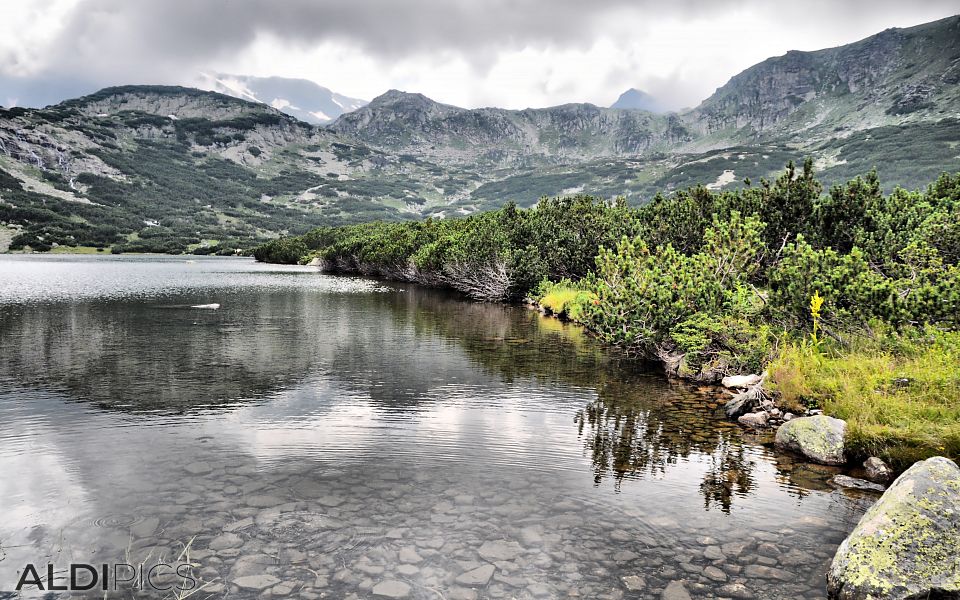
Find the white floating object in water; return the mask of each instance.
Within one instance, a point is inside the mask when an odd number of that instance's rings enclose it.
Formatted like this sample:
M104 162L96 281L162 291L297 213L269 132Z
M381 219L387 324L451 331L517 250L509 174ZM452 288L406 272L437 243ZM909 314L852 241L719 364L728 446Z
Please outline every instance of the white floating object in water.
M200 309L219 309L221 304L217 303L210 303L212 304L207 304L195 305L191 306L191 308Z

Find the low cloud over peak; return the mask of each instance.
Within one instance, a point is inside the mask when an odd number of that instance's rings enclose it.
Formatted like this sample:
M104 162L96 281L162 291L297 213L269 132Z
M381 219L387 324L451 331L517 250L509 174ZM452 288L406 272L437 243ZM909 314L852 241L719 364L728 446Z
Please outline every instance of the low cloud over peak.
M837 3L814 1L785 19L782 12L759 0L657 2L649 0L606 0L587 5L577 0L493 0L482 2L471 0L283 0L171 0L147 2L120 0L15 0L0 7L0 63L1 103L20 92L48 100L57 96L56 82L69 81L61 90L65 97L77 89L124 83L190 83L199 71L212 70L262 76L275 75L309 79L349 96L371 98L391 87L420 91L440 101L465 106L493 105L516 108L582 101L606 104L626 88L642 88L670 108L695 104L732 75L759 60L795 48L807 50L846 43L891 26L907 26L945 16L956 10L956 1L931 1L919 6L887 1Z

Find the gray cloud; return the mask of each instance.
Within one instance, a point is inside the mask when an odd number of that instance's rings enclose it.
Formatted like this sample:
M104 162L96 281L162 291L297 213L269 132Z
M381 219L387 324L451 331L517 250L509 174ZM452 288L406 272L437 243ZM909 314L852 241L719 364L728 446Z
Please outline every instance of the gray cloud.
M386 66L399 60L448 52L467 61L480 77L503 52L530 47L564 49L587 48L626 18L639 37L664 19L694 17L707 20L713 15L742 11L763 15L773 26L834 33L838 43L846 42L853 21L865 35L902 22L915 22L920 14L932 18L960 11L958 0L932 0L910 3L894 0L855 0L847 2L813 0L785 11L782 4L756 0L597 0L589 3L578 0L175 0L136 2L125 0L78 0L55 39L49 45L34 51L40 67L33 75L50 80L44 89L50 92L65 75L72 81L63 90L122 83L186 83L198 70L242 52L263 36L271 36L292 47L310 48L325 42L342 43ZM614 79L646 86L674 105L690 102L698 88L690 82L652 78L638 72L633 78L624 73ZM15 53L0 63L0 75L13 73L18 59ZM731 47L751 40L731 40ZM0 82L7 86L17 83L9 78Z

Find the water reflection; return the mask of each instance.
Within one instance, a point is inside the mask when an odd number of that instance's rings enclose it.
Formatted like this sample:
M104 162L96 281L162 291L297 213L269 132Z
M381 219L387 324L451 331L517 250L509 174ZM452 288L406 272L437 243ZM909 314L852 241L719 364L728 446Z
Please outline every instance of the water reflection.
M711 456L711 467L705 475L700 488L704 496L704 506L707 510L713 505L717 505L726 513L730 512L734 496L745 498L756 488L753 472L756 462L747 456L746 450L741 446L732 444L728 441L722 441Z
M304 268L276 273L246 262L209 260L186 266L159 261L125 262L130 277L104 276L115 265L107 260L75 263L100 292L62 290L55 302L49 285L32 295L47 300L13 303L0 292L0 512L15 517L1 523L0 590L24 560L101 560L175 552L192 539L201 573L217 597L255 597L261 592L235 583L253 575L269 575L272 596L367 597L385 580L405 583L411 597L622 597L624 576L641 575L654 598L672 580L684 578L697 594L718 596L721 584L741 582L758 597L821 597L824 562L863 506L823 484L832 471L811 471L768 452L762 443L711 412L711 397L672 383L602 348L580 329L520 308L471 303L433 290L323 277ZM749 566L774 569L769 580L744 575ZM188 308L212 300L222 304L218 312ZM777 545L783 559L762 554L761 544ZM702 574L708 565L723 571L712 579Z

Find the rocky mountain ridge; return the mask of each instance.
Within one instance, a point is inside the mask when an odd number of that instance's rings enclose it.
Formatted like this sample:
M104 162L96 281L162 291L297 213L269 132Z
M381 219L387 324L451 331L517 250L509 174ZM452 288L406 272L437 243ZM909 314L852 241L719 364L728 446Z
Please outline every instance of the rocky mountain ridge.
M328 127L336 133L359 140L382 150L408 153L445 163L457 164L488 163L500 166L514 166L546 164L611 156L637 155L686 141L690 136L678 119L646 111L603 108L588 104L570 104L538 109L513 110L494 108L465 109L436 102L420 94L390 90L364 107L342 116Z
M640 155L663 151L701 151L760 141L790 140L807 146L861 130L910 122L929 122L960 115L960 15L911 28L887 30L853 44L811 52L792 51L759 63L735 76L695 108L670 116L635 107L649 98L631 89L610 109L580 103L539 109L511 110L493 108L465 109L437 103L421 95L391 90L362 109L342 115L329 128L381 149L427 156L444 163L489 159L508 165L523 164L532 157L543 164L579 158L589 160L607 156Z
M885 185L913 187L930 182L941 170L960 171L960 82L959 17L913 28L887 31L852 45L814 52L794 52L762 62L738 75L695 109L677 114L573 104L537 109L459 108L393 89L325 127L305 123L266 104L193 88L161 86L119 86L43 109L0 108L0 242L41 248L62 245L106 245L122 249L157 249L145 240L164 240L161 250L229 251L284 232L300 232L319 224L431 216L443 218L496 207L511 200L527 207L542 196L586 192L641 203L659 192L700 184L724 190L775 174L786 162L811 156L828 185L877 168Z
M960 111L960 22L960 15L905 29L889 29L852 44L810 52L791 51L782 56L768 59L737 75L684 117L691 128L705 135L722 132L742 138L809 135L827 136L838 128L849 131L905 122L927 121L957 116Z

